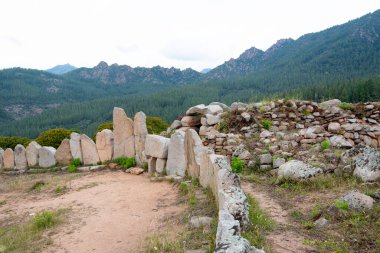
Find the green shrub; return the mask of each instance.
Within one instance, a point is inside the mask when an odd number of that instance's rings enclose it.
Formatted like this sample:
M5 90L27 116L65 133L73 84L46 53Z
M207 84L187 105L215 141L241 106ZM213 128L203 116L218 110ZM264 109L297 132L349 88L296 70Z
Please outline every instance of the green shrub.
M98 132L100 132L105 129L113 130L113 122L107 122L103 123L99 125L98 124L97 131Z
M242 170L245 164L244 161L237 157L233 157L231 161L232 172L233 171L235 173L240 173Z
M71 164L71 165L68 166L67 169L68 172L73 173L77 172L77 166Z
M31 188L32 191L39 191L41 190L43 186L45 186L46 183L43 181L39 181L35 182Z
M352 108L352 104L350 103L343 102L338 105L341 109L346 110L350 110Z
M329 148L331 144L330 143L328 140L325 140L320 143L322 144L320 144L322 149L324 150Z
M335 206L341 210L345 210L345 211L349 210L349 205L347 201L344 201L338 200L335 202Z
M120 158L116 158L114 161L120 165L124 168L129 169L127 168L134 167L136 165L135 158L133 157L128 158L126 157L118 157Z
M74 131L62 128L54 128L56 129L51 129L44 132L39 135L36 140L41 146L51 146L55 148L58 148L61 143L63 139L69 138L71 133Z
M21 137L0 137L0 147L4 149L5 149L9 148L14 149L17 144L22 144L25 148L31 141L31 140L27 138Z
M272 121L271 121L267 119L263 119L261 122L263 128L268 130L270 129L272 125Z
M81 165L81 162L79 158L76 158L72 160L70 164L76 166L77 167Z
M44 229L48 228L52 226L56 223L56 217L52 212L48 211L43 211L38 213L37 213L33 219L33 223L36 228L40 229Z
M149 117L149 115L146 119L147 129L149 134L159 134L164 131L166 131L169 126L164 120L159 117Z

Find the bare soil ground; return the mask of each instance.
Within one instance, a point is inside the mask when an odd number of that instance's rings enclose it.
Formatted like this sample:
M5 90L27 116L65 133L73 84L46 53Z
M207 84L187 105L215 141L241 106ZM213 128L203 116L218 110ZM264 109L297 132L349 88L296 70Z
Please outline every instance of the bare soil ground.
M9 178L0 177L0 227L24 221L38 211L45 210L68 209L64 224L46 235L52 241L50 246L43 249L43 252L73 252L77 253L86 252L145 252L145 239L148 235L161 230L163 223L170 223L173 217L177 216L184 211L184 205L179 203L178 188L167 182L151 182L147 175L141 175L137 176L119 172L104 171L95 173L67 174L45 175L46 174L32 175ZM46 183L38 189L31 190L37 181Z

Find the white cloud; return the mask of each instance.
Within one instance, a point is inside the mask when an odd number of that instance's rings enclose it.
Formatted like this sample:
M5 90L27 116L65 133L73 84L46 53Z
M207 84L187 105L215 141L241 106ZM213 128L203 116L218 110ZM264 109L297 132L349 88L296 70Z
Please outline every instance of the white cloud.
M264 1L256 0L195 0L191 1L175 0L53 0L1 0L0 5L0 68L17 66L42 69L46 69L55 65L68 62L74 65L91 67L103 60L112 63L151 67L157 65L168 67L173 66L182 68L191 67L199 70L208 67L214 67L254 46L265 50L279 39L291 37L295 39L306 33L319 31L361 16L378 8L378 1L370 0L325 0L315 1L293 0L289 1L273 0Z

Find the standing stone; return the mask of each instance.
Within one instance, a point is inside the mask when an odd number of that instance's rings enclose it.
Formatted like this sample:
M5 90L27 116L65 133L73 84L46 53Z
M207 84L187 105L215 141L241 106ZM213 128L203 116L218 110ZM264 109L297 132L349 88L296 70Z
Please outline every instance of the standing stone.
M167 163L167 159L158 158L156 161L156 165L155 170L156 172L161 174L165 172L166 165Z
M20 144L17 144L15 148L14 153L15 164L16 170L25 171L28 167L26 155L26 150L24 146Z
M147 160L145 156L145 145L146 137L148 134L146 123L146 115L142 112L137 112L134 118L134 125L133 129L134 131L135 145L136 159L136 163L141 166L142 165L147 162Z
M153 157L152 156L149 160L148 158L148 173L151 174L155 173L156 171L156 166L157 158Z
M113 118L114 140L114 151L113 158L124 157L135 157L134 131L133 128L133 120L127 117L125 111L121 108L115 107L113 111Z
M95 165L100 161L96 146L96 145L93 140L86 135L84 134L82 134L80 139L81 143L82 150L83 164L86 165Z
M149 157L162 158L167 158L168 156L168 147L170 140L169 138L166 138L162 136L156 135L150 135L148 134L146 138L145 145L145 155Z
M192 129L188 129L190 130L186 131L185 138L185 149L187 164L187 174L193 178L199 178L200 174L201 163L202 163L204 159L203 158L205 152L205 148L203 145L202 141L196 131Z
M55 157L56 149L53 147L41 147L39 150L39 166L43 168L48 168L53 166L56 165L56 161Z
M2 169L4 164L3 163L3 159L4 151L1 147L0 149L0 169Z
M73 159L70 148L70 143L69 139L63 139L61 143L56 152L55 156L58 163L62 165L69 165L72 159Z
M38 166L39 160L38 161L39 154L39 150L41 147L37 142L33 141L27 146L26 151L26 156L29 168L30 167L34 167Z
M8 148L4 151L3 158L4 168L7 169L14 169L15 165L14 160L14 153L12 149Z
M168 175L181 176L185 176L186 164L185 141L185 134L182 130L177 130L171 137L168 148L167 172Z
M102 162L108 161L112 160L113 154L113 146L114 136L112 131L108 129L104 129L96 134L96 145L99 157Z
M81 145L80 138L81 138L80 134L73 132L70 136L70 148L73 159L80 159L81 162L83 162L83 159L81 149Z

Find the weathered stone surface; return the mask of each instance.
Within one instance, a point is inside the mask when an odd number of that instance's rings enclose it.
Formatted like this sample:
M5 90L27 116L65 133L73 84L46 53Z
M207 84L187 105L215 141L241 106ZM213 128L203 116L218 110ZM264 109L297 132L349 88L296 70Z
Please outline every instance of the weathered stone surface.
M259 156L260 164L264 164L269 165L267 164L272 164L272 155L270 154L263 154Z
M341 129L341 125L339 123L335 122L330 122L332 123L329 123L328 127L328 131L334 133L339 133L340 129Z
M328 110L339 105L340 103L341 105L341 101L338 99L334 99L326 101L325 101L319 104L321 108L326 109L324 110Z
M193 216L195 217L191 217L190 222L190 226L197 228L202 227L209 227L211 223L212 219L211 217L199 216Z
M354 146L349 142L341 135L335 135L331 137L330 136L329 140L331 144L333 147L344 148L351 148Z
M218 102L213 102L208 105L218 105L224 110L229 110L229 108L226 104Z
M201 167L207 166L207 159L205 159L205 155L207 156L206 152L207 152L206 148L203 145L202 141L196 131L192 129L186 131L185 138L185 150L187 165L187 174L192 177L195 178L199 178L200 174L200 171Z
M96 145L93 140L86 135L84 134L82 134L80 139L81 143L82 152L83 160L83 164L88 165L95 165L100 161L96 146Z
M167 159L161 158L157 158L155 166L156 166L155 169L156 172L162 174L166 171L167 171L166 169L167 163Z
M83 162L83 160L81 148L80 138L81 138L80 134L73 132L70 136L70 148L73 159L80 159L81 162Z
M209 125L214 125L220 122L220 120L221 120L219 115L206 114L206 123Z
M28 164L29 167L33 167L37 166L39 162L38 158L39 150L41 147L37 142L33 141L27 146L26 151L26 156Z
M175 175L184 177L183 176L185 175L186 165L185 140L185 133L182 131L178 130L171 136L168 148L168 155L167 166L166 170L168 175Z
M25 171L28 167L26 155L26 150L24 146L20 144L17 144L14 151L15 167L16 170Z
M213 104L214 105L209 104L211 105L207 106L207 114L210 114L215 115L219 114L223 112L223 108L219 105Z
M148 173L152 175L152 174L156 172L156 166L157 158L153 157L152 157L148 159Z
M368 210L372 209L374 204L374 199L369 196L359 192L357 190L353 190L341 198L340 201L345 202L347 202L349 206L349 208L359 210L367 209Z
M145 171L141 168L137 167L134 167L130 169L130 174L137 175L139 175L143 173Z
M145 155L150 157L163 158L167 158L168 156L168 148L170 140L171 139L167 138L157 135L147 135L145 143Z
M314 222L314 225L317 227L322 228L320 227L324 227L328 224L328 220L322 217L320 218Z
M186 116L181 119L182 126L186 127L190 127L197 126L201 124L201 116L197 116L199 115L195 116Z
M96 134L96 146L98 153L100 161L104 162L112 160L113 156L113 146L114 136L112 131L108 129L104 129Z
M147 160L145 154L145 145L146 137L148 134L146 123L146 115L142 112L137 112L134 118L134 129L135 145L136 159L136 163L141 166L145 163L147 162Z
M203 104L201 104L190 108L186 111L186 115L190 116L197 115L202 115L206 113L208 108Z
M39 149L39 166L43 168L48 168L56 165L57 162L56 161L55 157L56 149L53 147L48 147L44 146Z
M273 168L275 169L279 168L282 164L286 163L286 162L285 158L279 157L281 158L276 158L273 162Z
M63 165L69 165L72 159L73 159L70 148L70 143L69 139L64 139L56 151L55 155L57 163Z
M246 120L244 121L249 122L251 119L251 115L249 113L245 112L244 112L240 115Z
M3 160L4 151L1 147L0 150L0 169L2 169L4 165Z
M307 179L315 176L321 173L323 173L322 169L313 167L301 161L296 160L292 160L285 163L279 167L278 174L278 180L287 179L291 179L298 180Z
M4 151L3 158L4 168L7 169L14 169L15 165L14 158L14 153L12 149L8 148Z
M135 157L135 150L134 131L133 126L134 124L132 119L128 118L125 112L122 108L115 107L113 111L113 119L114 147L114 151L113 158L124 157Z
M174 130L178 129L178 128L182 127L182 125L181 121L177 120L174 120L171 125L170 128Z
M356 157L355 162L355 166L354 175L360 178L365 182L374 181L380 181L380 152L377 150L373 148L369 147L365 146L367 147L362 148L360 153L361 154Z

